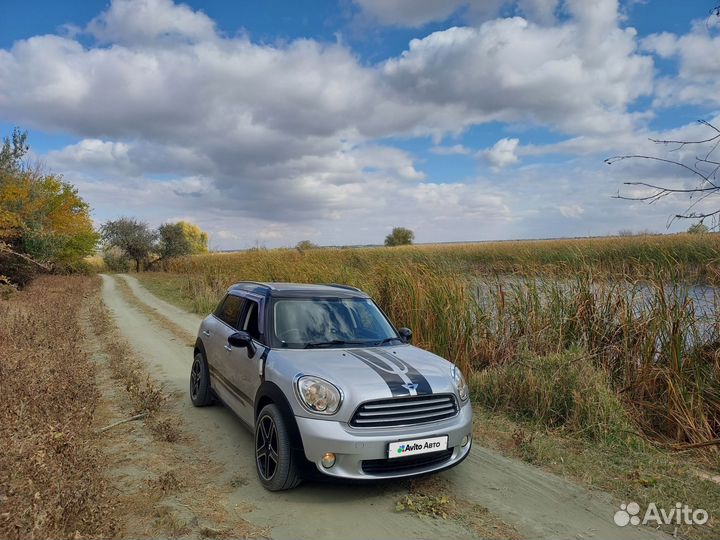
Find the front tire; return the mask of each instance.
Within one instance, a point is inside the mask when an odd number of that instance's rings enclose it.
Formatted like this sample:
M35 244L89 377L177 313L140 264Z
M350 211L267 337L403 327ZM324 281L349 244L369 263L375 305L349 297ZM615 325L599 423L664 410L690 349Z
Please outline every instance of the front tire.
M209 405L212 401L212 396L210 386L209 369L206 361L201 352L199 352L195 355L191 370L190 379L190 397L194 406L201 407Z
M265 488L271 491L279 491L294 488L302 482L297 470L297 460L292 448L290 435L284 418L279 408L273 404L269 404L262 409L258 416L255 427L256 467L259 480Z

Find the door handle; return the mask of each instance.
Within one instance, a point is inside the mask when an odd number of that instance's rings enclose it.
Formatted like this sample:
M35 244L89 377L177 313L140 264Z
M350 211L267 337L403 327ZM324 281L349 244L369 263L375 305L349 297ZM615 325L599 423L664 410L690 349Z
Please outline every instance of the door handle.
M232 349L233 348L229 345L224 345L224 347L227 351L231 351Z
M212 335L211 334L209 331L205 330L202 331L203 335L208 336Z

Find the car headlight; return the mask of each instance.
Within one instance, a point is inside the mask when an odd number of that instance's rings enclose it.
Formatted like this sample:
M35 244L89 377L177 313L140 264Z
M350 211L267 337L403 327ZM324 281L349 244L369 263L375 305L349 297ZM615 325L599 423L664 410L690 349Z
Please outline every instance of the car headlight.
M469 389L460 369L457 368L457 366L453 366L451 373L452 377L460 398L463 401L467 400L469 396Z
M331 415L338 411L341 401L341 394L338 388L331 383L320 378L312 376L302 376L297 379L296 385L298 396L300 401L306 408L312 412Z

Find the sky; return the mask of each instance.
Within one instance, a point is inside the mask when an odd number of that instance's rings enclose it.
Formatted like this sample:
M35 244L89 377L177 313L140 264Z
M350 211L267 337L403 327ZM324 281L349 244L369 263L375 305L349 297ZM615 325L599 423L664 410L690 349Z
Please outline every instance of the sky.
M709 129L696 122L701 119L720 124L720 23L710 12L718 0L334 0L253 2L145 0L82 1L3 0L0 21L0 134L8 134L15 125L28 130L32 159L76 186L98 224L123 216L138 217L153 226L180 219L196 223L210 234L212 249L291 246L304 239L322 245L378 244L395 225L413 229L417 243L613 235L620 230L677 232L690 224L669 219L695 202L683 196L666 197L653 204L616 199L614 195L644 196L648 190L622 184L632 180L685 188L696 185L696 179L674 167L631 160L607 166L603 159L618 154L651 154L691 162L699 150L656 145L648 139L706 139ZM710 209L715 201L707 198L693 210Z

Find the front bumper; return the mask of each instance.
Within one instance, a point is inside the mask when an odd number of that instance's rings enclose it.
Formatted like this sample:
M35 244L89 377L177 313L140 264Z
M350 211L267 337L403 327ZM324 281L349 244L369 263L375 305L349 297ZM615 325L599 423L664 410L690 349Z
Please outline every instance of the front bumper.
M321 473L339 478L364 480L407 477L445 469L457 464L466 457L471 447L472 425L472 407L467 401L455 417L437 422L391 429L369 428L354 428L345 423L329 420L301 417L295 417L301 436L306 458L315 465ZM405 440L426 438L443 435L448 435L448 449L452 451L449 458L441 462L424 465L408 469L400 467L395 471L390 467L383 473L368 473L363 470L363 461L387 459L389 443ZM322 455L329 451L336 455L336 464L330 468L323 467L321 463ZM462 439L467 436L469 441L463 448ZM404 458L394 458L393 462L401 463Z

